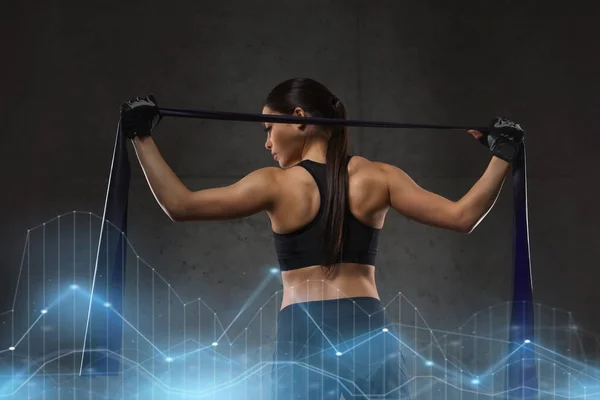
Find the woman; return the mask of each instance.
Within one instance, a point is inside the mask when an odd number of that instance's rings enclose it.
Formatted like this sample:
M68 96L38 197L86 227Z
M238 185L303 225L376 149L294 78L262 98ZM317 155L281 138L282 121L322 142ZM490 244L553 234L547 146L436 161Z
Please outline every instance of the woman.
M347 400L372 398L387 399L409 398L404 361L399 345L398 334L387 317L378 293L375 280L375 261L380 233L389 208L421 223L465 233L471 232L493 205L523 138L521 127L507 120L497 119L487 135L473 129L468 133L485 142L495 155L483 175L467 194L458 201L451 201L421 188L405 173L395 166L348 155L348 133L345 127L331 127L303 124L265 123L266 139L265 146L282 168L269 167L256 170L231 186L191 192L176 176L163 159L150 135L160 118L155 100L151 96L137 98L122 105L122 130L133 142L136 153L151 189L163 210L174 221L239 219L264 211L270 218L283 281L283 297L279 316L272 377L272 394L274 399L339 399L341 392ZM297 78L282 82L269 93L263 108L263 114L290 115L301 117L347 118L345 107L325 86L311 79Z

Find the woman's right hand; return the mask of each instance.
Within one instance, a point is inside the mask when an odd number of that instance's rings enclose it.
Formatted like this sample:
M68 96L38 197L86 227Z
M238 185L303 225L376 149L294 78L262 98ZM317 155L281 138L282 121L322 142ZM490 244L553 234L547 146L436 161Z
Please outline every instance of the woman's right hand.
M510 163L515 159L519 152L523 142L525 132L519 124L505 118L497 117L489 123L489 132L484 133L477 130L468 130L468 133L484 145L489 148L493 155Z

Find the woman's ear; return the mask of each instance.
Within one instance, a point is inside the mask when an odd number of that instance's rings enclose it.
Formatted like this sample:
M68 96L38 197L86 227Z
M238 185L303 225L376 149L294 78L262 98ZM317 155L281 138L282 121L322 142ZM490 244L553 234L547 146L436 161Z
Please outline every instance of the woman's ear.
M296 107L294 110L293 115L295 116L302 117L306 117L306 114L304 110L300 107Z
M294 109L293 116L298 117L307 117L307 113L300 107L297 107ZM297 124L298 129L302 131L303 131L306 129L307 125L305 124Z

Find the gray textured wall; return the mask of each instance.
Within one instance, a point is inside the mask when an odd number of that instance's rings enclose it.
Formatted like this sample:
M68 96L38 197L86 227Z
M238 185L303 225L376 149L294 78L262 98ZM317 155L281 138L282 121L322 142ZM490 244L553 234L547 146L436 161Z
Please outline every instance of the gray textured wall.
M4 277L0 283L9 310L27 229L72 210L102 213L119 104L132 96L154 93L164 107L258 112L270 87L293 76L309 76L326 84L347 104L351 118L451 124L485 124L494 115L505 115L520 122L528 131L529 215L535 301L571 311L581 327L600 333L598 278L600 241L598 199L600 139L597 121L600 91L597 20L600 11L575 3L557 5L515 1L490 2L400 1L306 1L136 2L96 3L65 1L28 6L25 2L10 2L3 16L1 41L5 62L1 63L2 171L0 242ZM384 302L400 292L413 301L433 328L453 330L477 311L511 299L512 200L510 182L506 184L494 209L471 236L421 226L391 213L383 232L377 266L378 287ZM173 285L185 300L202 296L228 322L276 261L266 214L240 221L174 224L157 206L132 152L134 169L130 203L130 239L135 249ZM154 135L163 156L186 185L194 190L230 184L254 169L274 164L263 147L264 135L254 124L165 119ZM491 156L465 133L362 129L351 129L352 152L399 166L424 187L454 200L465 194L484 169ZM281 287L275 279L260 294L259 304Z

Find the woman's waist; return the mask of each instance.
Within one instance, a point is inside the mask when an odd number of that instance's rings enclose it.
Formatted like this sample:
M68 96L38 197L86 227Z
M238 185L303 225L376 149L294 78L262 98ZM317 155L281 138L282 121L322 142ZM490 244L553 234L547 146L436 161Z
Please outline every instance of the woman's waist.
M374 277L374 267L364 269L360 267L353 267L342 265L339 272L335 278L328 279L321 273L319 265L319 272L313 269L312 273L307 271L302 272L298 271L282 273L283 289L282 309L291 304L315 301L324 301L356 297L372 297L379 300L378 293ZM349 270L354 268L354 272Z
M352 263L341 263L332 267L335 271L334 278L328 277L328 268L321 265L312 265L300 268L289 270L282 270L281 275L284 289L302 287L302 285L317 286L321 284L341 289L344 287L350 287L354 285L361 284L375 285L375 266L366 264Z
M314 320L329 319L338 319L352 316L353 317L361 315L373 317L377 313L385 314L385 308L378 297L367 296L358 296L318 299L314 299L289 303L280 310L278 317L280 319L287 315L305 315Z

